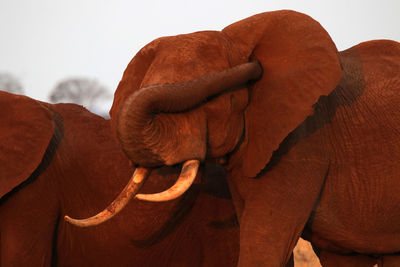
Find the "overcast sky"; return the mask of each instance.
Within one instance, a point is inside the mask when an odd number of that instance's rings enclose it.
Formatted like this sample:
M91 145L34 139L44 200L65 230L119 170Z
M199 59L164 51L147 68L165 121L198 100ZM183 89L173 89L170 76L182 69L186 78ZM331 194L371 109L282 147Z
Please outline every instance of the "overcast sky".
M285 0L228 0L224 1L210 0L193 1L189 0L133 0L129 1L107 0L0 0L0 72L9 72L20 80L27 95L37 99L47 101L49 93L60 80L71 77L86 77L96 79L113 93L127 64L139 49L152 40L159 37L202 30L219 30L236 21L260 12L284 9L290 9L306 13L321 23L331 36L340 51L364 41L374 39L389 39L400 41L400 0L345 0L327 1L315 0L311 1Z

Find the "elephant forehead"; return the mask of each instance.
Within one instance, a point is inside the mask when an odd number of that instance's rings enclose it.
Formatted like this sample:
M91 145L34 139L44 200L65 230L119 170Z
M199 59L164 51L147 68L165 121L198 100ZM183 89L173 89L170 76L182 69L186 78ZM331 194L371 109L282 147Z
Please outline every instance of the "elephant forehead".
M239 62L238 57L230 47L229 40L219 32L215 31L202 31L193 33L161 38L157 40L158 42L156 55L142 82L141 87L157 84L183 82L195 79L201 76L230 67L235 62Z

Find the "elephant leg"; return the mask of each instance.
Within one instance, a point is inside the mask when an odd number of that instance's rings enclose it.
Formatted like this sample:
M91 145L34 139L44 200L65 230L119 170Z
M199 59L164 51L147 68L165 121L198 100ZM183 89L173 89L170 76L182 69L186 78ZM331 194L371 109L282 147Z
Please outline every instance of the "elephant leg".
M240 245L239 266L283 266L289 261L293 250L314 207L316 206L323 187L327 166L318 162L292 161L282 159L279 165L264 173L261 178L233 180L242 185L238 190L244 201L242 213L239 206L240 230Z
M339 266L344 267L372 267L378 264L377 259L368 256L360 255L344 255L333 253L327 251L321 250L319 256L320 261L322 266L325 267L335 267Z
M379 267L396 267L400 266L400 255L389 255L387 256L383 256L380 261L379 263Z

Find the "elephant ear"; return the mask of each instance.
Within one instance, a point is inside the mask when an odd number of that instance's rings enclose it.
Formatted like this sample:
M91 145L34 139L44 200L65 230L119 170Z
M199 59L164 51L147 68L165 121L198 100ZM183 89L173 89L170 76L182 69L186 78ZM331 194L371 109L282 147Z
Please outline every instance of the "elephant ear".
M141 49L134 57L130 62L125 70L122 78L114 94L113 104L109 112L111 120L112 126L115 132L118 114L122 105L128 96L137 90L141 88L142 81L152 63L156 53L158 44L160 39L156 39Z
M30 176L40 164L54 132L55 127L52 118L52 113L38 102L25 96L16 95L0 91L0 198L9 192L30 177Z
M284 138L309 116L313 114L313 105L321 95L328 95L337 85L342 76L338 56L338 52L330 37L320 24L308 16L292 11L278 11L259 14L233 24L225 28L222 32L227 35L242 52L244 57L253 60L258 60L263 66L263 77L250 88L250 103L245 112L246 132L244 140L237 152L232 155L230 162L230 168L239 168L245 177L255 177L265 166L269 161L272 155Z

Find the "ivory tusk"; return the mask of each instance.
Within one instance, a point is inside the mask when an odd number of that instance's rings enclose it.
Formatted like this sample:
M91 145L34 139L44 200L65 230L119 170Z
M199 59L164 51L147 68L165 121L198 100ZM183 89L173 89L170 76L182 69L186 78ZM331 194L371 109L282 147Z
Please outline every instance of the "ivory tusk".
M76 226L81 227L85 227L94 226L102 223L110 219L123 209L135 195L140 189L147 177L150 171L146 168L138 167L136 169L128 183L123 190L117 197L108 207L98 214L86 219L75 219L65 216L64 219L68 222Z
M200 162L197 160L188 160L183 164L181 173L178 179L174 185L168 189L162 192L154 194L136 194L135 198L140 200L154 202L162 202L172 200L177 198L187 191L194 181L196 177Z

